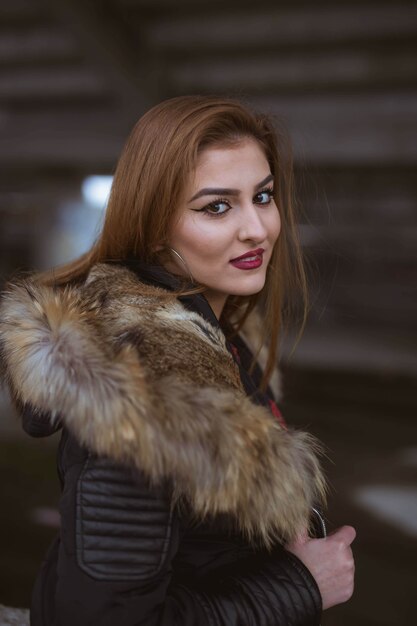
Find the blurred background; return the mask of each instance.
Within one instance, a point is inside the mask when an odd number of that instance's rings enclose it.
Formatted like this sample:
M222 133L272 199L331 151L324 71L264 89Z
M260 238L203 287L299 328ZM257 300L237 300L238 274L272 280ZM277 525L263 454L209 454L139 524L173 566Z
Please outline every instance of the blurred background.
M346 523L356 526L357 589L352 601L325 613L322 626L394 626L415 624L417 545L417 324L417 6L406 1L204 0L2 0L0 6L0 278L2 282L16 269L44 268L73 258L88 248L100 226L111 174L130 128L145 110L162 99L187 93L222 94L240 97L258 109L273 114L289 129L294 144L298 195L305 214L299 227L310 270L312 309L306 332L292 357L286 344L282 364L285 392L282 407L290 423L310 429L325 442L330 460L325 464L332 487L328 515L330 528ZM42 557L57 528L58 482L55 475L56 439L31 441L23 433L4 393L0 397L0 603L28 607L33 579Z

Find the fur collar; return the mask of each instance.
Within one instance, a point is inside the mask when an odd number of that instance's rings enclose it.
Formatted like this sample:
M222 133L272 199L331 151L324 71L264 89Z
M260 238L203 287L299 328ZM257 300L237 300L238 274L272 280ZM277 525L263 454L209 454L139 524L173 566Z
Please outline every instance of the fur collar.
M223 333L197 313L188 309L166 289L140 282L135 274L125 267L101 264L93 268L84 284L76 287L54 288L38 285L29 280L13 284L3 293L0 306L0 353L3 376L17 402L49 415L52 421L61 415L65 425L81 443L97 454L140 469L154 482L170 478L175 488L174 501L185 497L195 514L202 519L205 515L230 514L245 535L269 545L274 541L291 539L308 524L310 506L323 499L324 481L318 464L316 444L309 434L283 430L265 407L254 404L244 393L237 366L227 348Z

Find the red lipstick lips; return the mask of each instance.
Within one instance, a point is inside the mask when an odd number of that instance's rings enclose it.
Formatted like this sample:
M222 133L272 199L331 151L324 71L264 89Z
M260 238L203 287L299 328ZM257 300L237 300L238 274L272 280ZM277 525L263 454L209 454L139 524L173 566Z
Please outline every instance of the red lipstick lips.
M260 248L255 250L250 251L230 261L233 266L237 268L246 270L255 269L261 266L263 262L263 257L264 249Z

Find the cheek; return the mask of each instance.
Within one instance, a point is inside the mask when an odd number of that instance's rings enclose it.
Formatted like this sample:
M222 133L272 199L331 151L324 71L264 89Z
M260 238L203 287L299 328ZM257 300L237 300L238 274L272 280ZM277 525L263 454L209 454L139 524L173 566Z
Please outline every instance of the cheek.
M198 217L195 219L185 220L175 230L171 239L172 244L181 248L189 254L195 254L202 258L207 258L211 256L218 256L220 252L224 251L230 236L227 229L219 228L219 224L200 222Z
M268 224L269 238L272 243L275 243L278 238L281 231L281 220L279 211L277 209L271 214L270 219Z

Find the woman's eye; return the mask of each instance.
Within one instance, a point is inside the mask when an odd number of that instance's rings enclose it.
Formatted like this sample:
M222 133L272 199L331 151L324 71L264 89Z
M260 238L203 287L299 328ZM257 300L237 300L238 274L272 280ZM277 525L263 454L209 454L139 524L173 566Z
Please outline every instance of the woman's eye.
M206 212L213 215L220 215L226 213L229 209L230 211L231 207L229 203L225 201L221 200L217 200L212 202L202 209Z
M258 204L269 204L273 198L273 191L272 189L268 189L266 190L261 191L255 196L254 201Z

